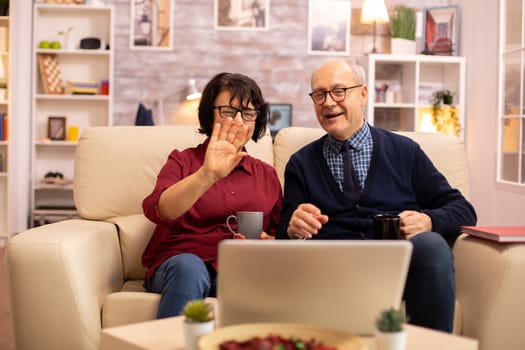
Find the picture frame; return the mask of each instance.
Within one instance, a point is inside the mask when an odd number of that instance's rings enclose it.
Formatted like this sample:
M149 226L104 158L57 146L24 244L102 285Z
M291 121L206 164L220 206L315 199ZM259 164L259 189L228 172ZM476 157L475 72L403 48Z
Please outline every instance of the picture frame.
M292 122L292 104L284 103L269 103L269 117L267 126L270 131L272 138L283 128L290 127Z
M173 9L173 0L130 0L130 49L135 50L159 50L168 51L172 49L173 45L172 13Z
M351 14L351 0L309 0L308 7L308 53L312 55L350 55Z
M431 55L442 55L457 56L459 52L459 31L460 9L458 5L448 5L450 6L428 7L423 9L423 33L422 37L423 41L424 54Z
M267 30L269 27L270 0L214 0L214 26L215 30Z
M66 116L49 116L48 118L47 133L47 137L51 140L55 141L66 140Z

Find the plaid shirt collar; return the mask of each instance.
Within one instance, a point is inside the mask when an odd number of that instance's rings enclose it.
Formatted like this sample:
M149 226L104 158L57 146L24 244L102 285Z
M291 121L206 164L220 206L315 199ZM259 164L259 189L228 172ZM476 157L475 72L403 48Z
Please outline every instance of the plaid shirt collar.
M341 153L344 142L349 142L351 147L357 151L361 151L364 148L366 140L371 137L370 130L368 123L364 122L362 127L353 135L347 140L343 142L338 140L329 135L328 134L327 140L325 144L329 151L336 154Z

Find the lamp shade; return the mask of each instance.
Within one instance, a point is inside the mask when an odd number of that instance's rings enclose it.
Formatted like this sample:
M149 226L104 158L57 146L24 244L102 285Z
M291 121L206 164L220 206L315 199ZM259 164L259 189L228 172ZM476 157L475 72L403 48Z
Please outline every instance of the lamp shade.
M364 0L362 5L361 16L361 23L365 24L378 23L389 23L389 17L384 0Z
M195 79L189 79L188 82L187 91L186 100L195 100L200 98L201 96L201 94L197 88Z

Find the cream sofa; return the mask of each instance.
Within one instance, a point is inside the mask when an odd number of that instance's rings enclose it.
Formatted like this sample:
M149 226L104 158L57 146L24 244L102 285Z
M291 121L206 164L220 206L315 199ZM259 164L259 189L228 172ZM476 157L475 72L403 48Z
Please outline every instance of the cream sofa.
M11 302L17 349L87 350L99 348L101 328L154 319L159 295L144 292L141 284L146 270L140 263L141 254L152 233L153 225L142 216L141 201L151 190L158 171L172 148L184 148L195 145L203 139L194 126L179 125L158 127L137 127L133 126L99 127L86 130L81 137L76 152L74 194L77 207L82 219L68 220L31 229L16 235L8 243L6 257L8 268ZM522 245L497 245L463 235L455 245L458 304L455 327L457 332L480 339L481 349L517 349L525 343L525 333L518 330L525 312L520 296L525 294L524 279L517 274L524 272L524 249ZM453 185L469 197L469 184L463 145L458 139L440 134L404 133L420 144ZM322 129L292 127L280 131L273 144L269 133L257 143L250 142L247 147L249 153L274 165L282 181L285 164L291 154L303 145L323 135Z

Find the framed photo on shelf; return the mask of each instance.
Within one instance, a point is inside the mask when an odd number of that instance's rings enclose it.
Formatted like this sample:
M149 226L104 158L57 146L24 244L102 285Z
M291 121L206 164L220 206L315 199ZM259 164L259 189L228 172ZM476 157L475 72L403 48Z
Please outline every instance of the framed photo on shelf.
M214 28L217 30L268 30L269 14L269 0L214 0Z
M431 7L425 8L423 12L423 40L424 54L437 55L450 55L457 56L459 51L459 36L458 31L460 14L458 5L449 5L451 6Z
M292 104L280 103L271 103L269 106L269 114L268 127L270 131L273 139L278 131L283 128L290 127L292 120Z
M66 140L66 116L49 116L48 119L47 137L51 140Z
M320 55L350 55L350 50L351 11L351 1L347 0L309 0L308 7L308 53Z
M173 42L172 13L173 9L173 0L130 0L130 49L137 50L171 50Z

